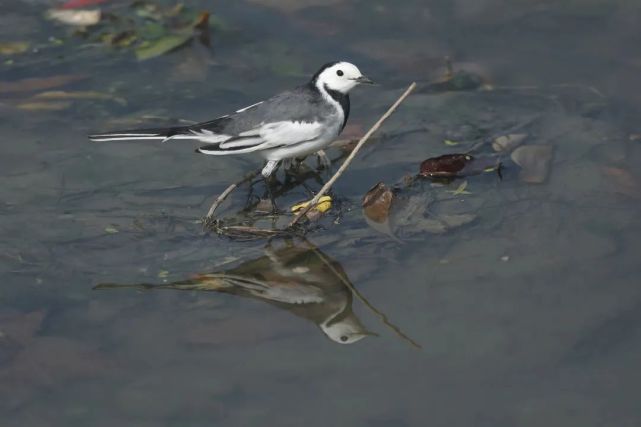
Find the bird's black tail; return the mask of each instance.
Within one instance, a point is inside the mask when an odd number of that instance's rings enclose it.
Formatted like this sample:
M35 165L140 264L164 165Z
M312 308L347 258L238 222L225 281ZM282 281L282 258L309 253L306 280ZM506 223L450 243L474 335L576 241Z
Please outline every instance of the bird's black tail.
M182 127L160 128L139 129L131 130L122 130L89 135L89 139L94 142L129 140L160 140L164 141L172 139L193 139L194 135L188 126L184 126Z

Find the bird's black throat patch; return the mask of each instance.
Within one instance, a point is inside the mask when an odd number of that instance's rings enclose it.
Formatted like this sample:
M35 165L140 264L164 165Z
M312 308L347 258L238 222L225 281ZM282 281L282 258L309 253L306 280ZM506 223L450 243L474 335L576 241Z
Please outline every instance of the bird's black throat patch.
M350 111L350 102L349 95L336 90L332 90L326 85L324 85L324 88L331 98L338 102L343 110L344 116L343 122L341 127L341 131L343 130L346 124Z

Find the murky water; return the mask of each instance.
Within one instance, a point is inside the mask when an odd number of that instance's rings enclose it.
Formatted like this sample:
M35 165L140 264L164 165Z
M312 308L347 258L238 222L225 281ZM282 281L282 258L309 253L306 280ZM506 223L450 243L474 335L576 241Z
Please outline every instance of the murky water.
M0 5L0 42L27 41L40 52L0 56L1 157L0 184L0 417L2 426L198 426L203 425L532 426L636 426L641 422L639 360L641 345L640 231L641 179L640 66L639 2L597 0L550 2L485 0L381 2L361 1L300 1L188 2L193 10L208 9L226 25L212 34L212 52L196 43L154 59L138 62L130 51L108 49L43 18L50 1L26 0ZM199 221L217 193L261 163L253 158L213 158L195 154L193 143L89 143L85 136L92 131L180 120L205 120L249 104L302 81L324 62L345 57L382 85L354 90L347 137L360 136L414 79L420 85L358 157L333 190L339 206L304 238L238 241L203 232ZM525 183L523 171L504 154L502 179L489 172L439 184L423 180L406 187L402 177L417 173L422 159L476 148L479 156L494 156L491 143L498 135L527 134L524 146L549 146L554 154L543 184ZM399 187L390 221L373 222L362 214L361 197L377 182ZM432 84L443 76L447 56L455 70L474 74L479 84L459 90ZM110 94L102 99L50 99L37 94L50 90ZM243 186L220 213L232 218L248 196ZM294 187L278 200L285 207L308 196L302 187Z

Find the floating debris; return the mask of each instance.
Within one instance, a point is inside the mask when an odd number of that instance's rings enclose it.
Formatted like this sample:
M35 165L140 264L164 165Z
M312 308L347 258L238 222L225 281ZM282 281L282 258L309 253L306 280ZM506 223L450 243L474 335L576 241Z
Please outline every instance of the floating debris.
M392 190L383 183L379 182L367 192L363 199L362 204L364 215L369 219L377 223L383 223L388 220L391 206L394 196Z
M427 159L420 164L420 170L419 175L427 177L458 177L464 169L466 165L474 159L472 156L465 154L449 154Z
M438 157L430 158L422 162L420 166L419 176L434 178L453 178L479 174L499 170L501 164L496 157L474 157L468 154L447 154Z
M98 24L101 20L101 9L90 9L92 10L84 9L83 10L77 9L52 9L47 12L47 18L68 25L86 27Z

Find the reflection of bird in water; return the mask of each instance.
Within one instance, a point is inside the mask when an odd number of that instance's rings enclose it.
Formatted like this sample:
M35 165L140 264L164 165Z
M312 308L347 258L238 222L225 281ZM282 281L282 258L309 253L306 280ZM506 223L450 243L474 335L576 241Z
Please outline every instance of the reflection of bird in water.
M195 290L221 292L261 300L293 313L297 316L314 322L329 338L338 343L347 344L354 343L369 335L376 335L365 328L352 310L352 286L341 266L335 261L330 259L316 248L298 247L288 242L283 248L275 249L269 244L265 249L265 255L253 260L247 261L232 269L218 273L201 274L192 279L157 285L149 284L126 285L110 284L100 284L94 289L121 288Z

